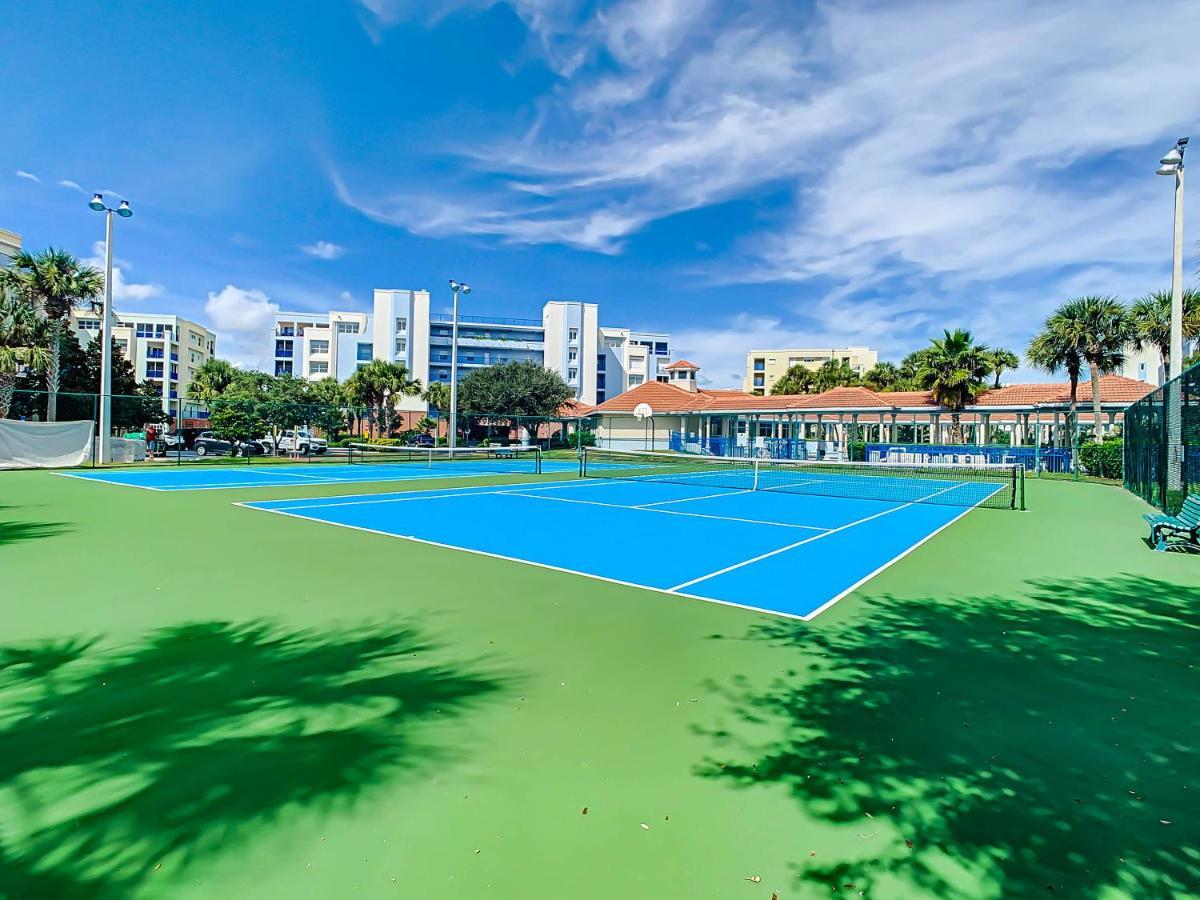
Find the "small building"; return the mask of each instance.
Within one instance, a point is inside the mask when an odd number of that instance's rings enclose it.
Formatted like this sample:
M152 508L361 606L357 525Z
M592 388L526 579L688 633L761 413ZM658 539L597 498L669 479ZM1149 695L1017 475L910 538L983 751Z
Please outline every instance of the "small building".
M769 394L777 381L784 376L789 369L799 366L814 372L830 361L848 366L861 377L878 363L878 352L867 347L848 347L844 348L803 348L750 350L747 356L746 373L743 384L743 391L757 395Z

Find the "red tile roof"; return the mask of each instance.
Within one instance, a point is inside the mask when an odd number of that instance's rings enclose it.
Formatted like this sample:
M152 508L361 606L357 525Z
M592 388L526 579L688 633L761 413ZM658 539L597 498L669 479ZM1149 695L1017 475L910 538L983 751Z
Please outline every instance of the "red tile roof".
M589 412L604 414L630 413L640 403L648 403L656 414L686 414L704 412L781 412L815 410L891 409L936 406L929 391L878 392L862 387L842 387L811 395L754 395L731 389L701 389L691 392L672 384L647 382L593 408ZM1069 384L1052 383L1012 385L983 392L973 406L984 407L1063 405L1069 401ZM1151 385L1121 376L1109 375L1100 378L1102 402L1130 404L1153 390ZM1079 384L1078 403L1091 403L1091 383Z
M694 369L699 370L699 366L685 359L682 359L668 365L664 368L668 371L676 369Z
M596 407L575 399L571 399L563 403L556 411L556 416L565 418L574 417L581 417L589 415Z

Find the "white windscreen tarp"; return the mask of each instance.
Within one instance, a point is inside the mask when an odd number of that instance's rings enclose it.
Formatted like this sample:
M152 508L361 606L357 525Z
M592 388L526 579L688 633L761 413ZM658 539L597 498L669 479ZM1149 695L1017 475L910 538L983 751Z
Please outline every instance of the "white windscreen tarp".
M51 468L79 466L89 461L91 457L94 423L90 421L48 422L34 422L0 419L0 469Z

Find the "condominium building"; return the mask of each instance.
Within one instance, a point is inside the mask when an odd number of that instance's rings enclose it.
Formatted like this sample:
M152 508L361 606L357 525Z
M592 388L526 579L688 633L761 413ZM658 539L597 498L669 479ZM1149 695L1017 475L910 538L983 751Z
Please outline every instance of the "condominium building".
M813 371L830 361L846 364L861 376L879 362L877 352L866 347L847 347L849 348L785 349L751 350L747 355L746 375L743 386L744 391L756 395L769 394L775 383L793 366L800 365Z
M5 265L12 256L21 249L21 243L22 239L20 235L10 231L0 228L0 265Z
M173 415L180 411L183 418L200 418L204 406L186 401L181 412L175 400L188 397L188 390L198 368L216 353L216 334L203 326L178 316L140 312L127 314L118 312L112 332L115 341L134 368L135 376L139 382L147 381L156 386L163 398L163 408ZM102 324L100 316L89 311L73 310L69 325L83 346L100 336Z
M648 380L666 380L665 366L670 360L670 335L599 326L598 305L576 301L551 301L544 304L540 319L462 313L458 317L458 379L480 368L511 361L533 361L561 374L583 404L596 404ZM331 376L343 381L360 366L376 358L404 363L421 383L450 382L452 315L431 312L428 291L377 289L370 313L333 311L317 314L282 311L276 315L274 373L287 373L315 380ZM401 410L425 411L425 403L418 398L402 398Z

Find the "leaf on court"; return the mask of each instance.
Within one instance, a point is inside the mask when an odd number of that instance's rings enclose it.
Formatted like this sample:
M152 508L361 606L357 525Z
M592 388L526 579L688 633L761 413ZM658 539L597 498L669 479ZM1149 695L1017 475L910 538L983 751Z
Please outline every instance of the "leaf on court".
M585 806L582 810L582 815L587 815L589 810L589 807Z
M753 876L748 876L743 879L753 883L761 883L761 877L757 875L751 875Z

